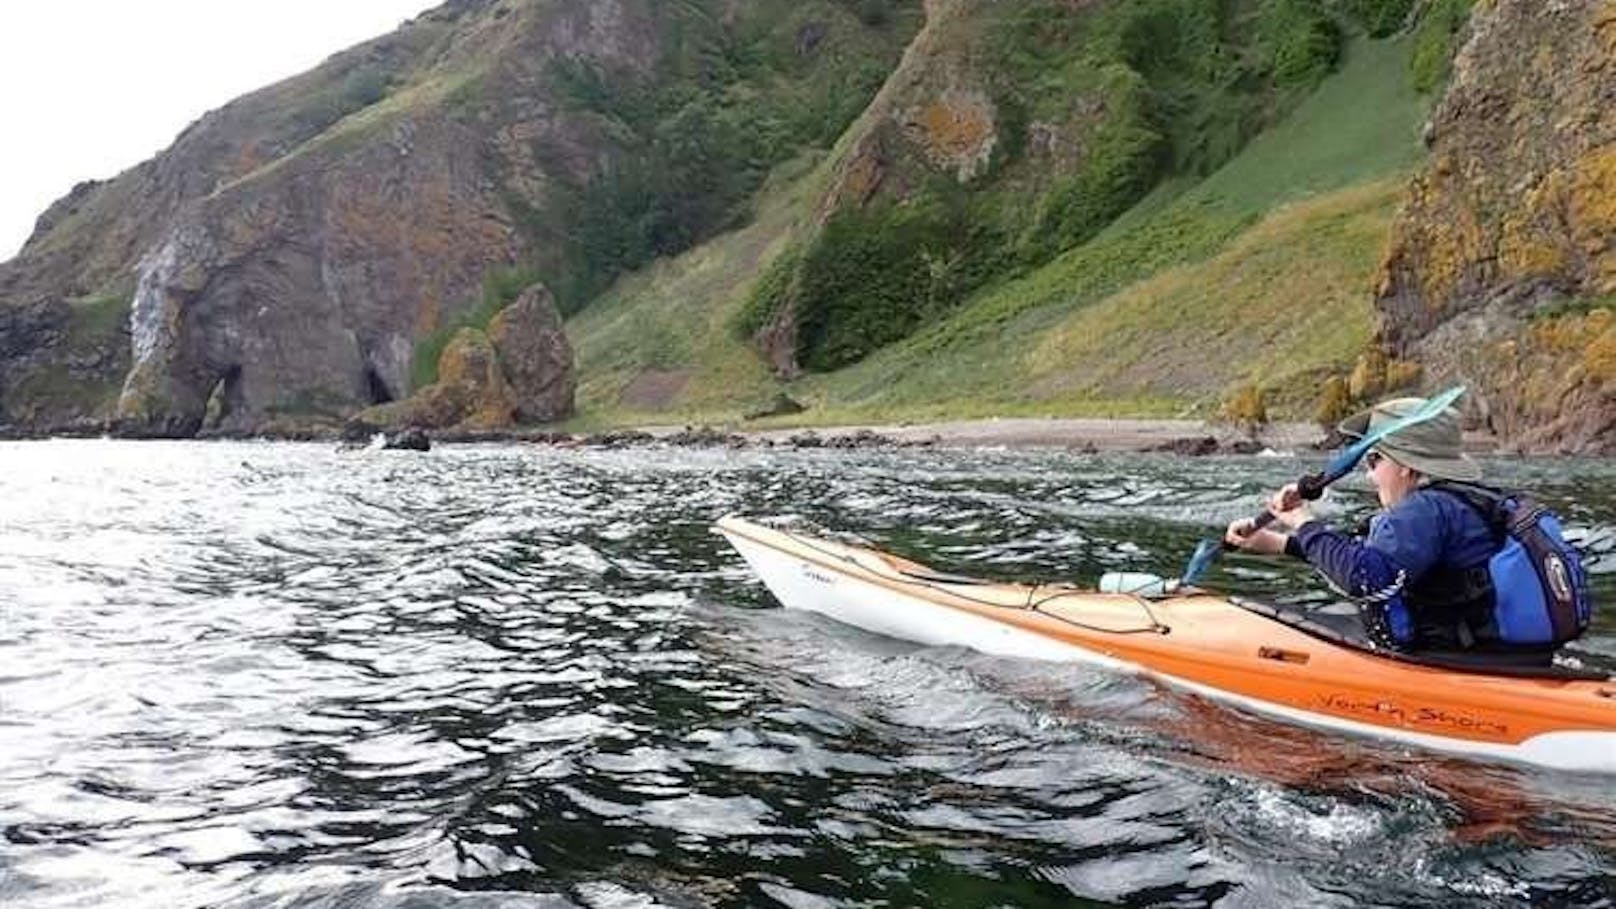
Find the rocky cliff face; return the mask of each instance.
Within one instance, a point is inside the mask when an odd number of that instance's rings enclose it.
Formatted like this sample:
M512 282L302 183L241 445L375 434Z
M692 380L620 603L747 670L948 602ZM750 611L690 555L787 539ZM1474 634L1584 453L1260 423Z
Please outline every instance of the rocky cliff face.
M186 129L164 153L108 181L82 183L40 216L32 236L16 259L0 264L0 421L45 427L75 418L113 417L135 353L128 332L128 316L139 284L146 283L150 301L164 279L152 269L185 274L194 285L208 265L183 258L191 251L243 263L249 258L231 236L215 233L227 218L221 200L244 197L235 184L276 165L290 165L347 115L373 105L388 84L404 85L427 47L479 13L479 3L457 2L421 17L397 33L337 55L313 71L252 94L208 114ZM221 362L194 364L191 377L175 376L179 389L241 364L235 359L214 357ZM197 423L197 414L188 409L155 417L154 429L166 423L181 427ZM208 398L212 386L179 394L179 399ZM196 334L188 318L172 326L194 340ZM284 168L285 175L313 172L306 166ZM149 355L154 346L148 337L138 346ZM282 232L302 228L282 220ZM305 245L320 246L320 239L305 237ZM259 301L280 310L281 300Z
M509 41L478 29L491 4L458 1L421 17L397 33L338 55L316 70L241 99L191 125L164 154L106 183L82 185L44 214L19 257L0 268L0 334L30 354L0 359L0 421L46 422L73 415L112 417L131 435L188 435L210 419L222 429L249 429L321 419L409 391L409 360L415 340L476 295L486 269L513 260L517 250L508 218L481 172L481 135L444 105L418 96L432 86L418 74L425 65L450 65L474 51L497 55ZM120 353L100 359L92 397L73 406L40 407L41 366L79 357L70 333L40 327L72 315L72 299L97 293L123 299L128 335Z
M1437 381L1456 379L1470 384L1470 413L1510 443L1526 450L1616 452L1616 163L1616 0L1498 0L1476 6L1469 39L1456 59L1452 83L1429 123L1430 163L1412 184L1379 280L1380 338L1393 355L1418 360Z
M655 94L658 79L731 37L771 36L769 16L788 31L816 16L840 28L821 27L812 56L858 51L842 39L868 31L849 10L827 0L753 8L715 0L670 6L653 0L452 0L385 37L337 55L312 72L245 97L200 119L160 156L107 182L82 184L43 215L19 257L0 266L0 423L46 426L76 419L110 419L121 432L137 435L188 435L205 426L234 432L335 423L361 409L407 397L418 380L417 353L428 339L487 322L489 282L501 274L554 275L586 258L585 242L626 243L619 234L579 225L580 198L643 152L645 142L593 99L656 112L677 93ZM504 356L525 389L506 419L545 420L569 413L570 355L552 307L548 327L526 330L538 315L511 320L496 332L507 346L533 342L541 349ZM677 239L688 244L720 223L720 215L687 218Z
M212 397L220 429L252 428L274 418L331 418L408 394L413 340L436 325L456 300L474 299L485 270L510 262L516 254L513 232L464 150L475 138L448 120L424 117L398 121L383 136L350 153L308 155L294 164L292 173L243 183L211 195L188 212L141 262L131 314L132 363L116 409L125 430L137 434L188 435L200 428Z

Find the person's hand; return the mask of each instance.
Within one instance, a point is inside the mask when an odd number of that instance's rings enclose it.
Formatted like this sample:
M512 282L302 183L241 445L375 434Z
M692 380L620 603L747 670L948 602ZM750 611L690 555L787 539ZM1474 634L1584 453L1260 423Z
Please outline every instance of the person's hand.
M1314 518L1298 489L1297 484L1291 482L1273 495L1267 504L1267 510L1274 515L1274 524L1293 529L1298 528Z
M1241 519L1228 524L1224 540L1231 545L1243 550L1260 554L1276 555L1285 552L1287 538L1285 534L1266 529L1255 529L1253 519Z

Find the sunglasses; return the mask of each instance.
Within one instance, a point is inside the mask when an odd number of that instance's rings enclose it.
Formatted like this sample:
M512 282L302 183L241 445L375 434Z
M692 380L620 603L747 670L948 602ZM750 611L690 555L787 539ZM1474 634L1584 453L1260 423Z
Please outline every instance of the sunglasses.
M1368 470L1373 470L1386 458L1383 454L1377 451L1371 451L1365 455L1363 462Z

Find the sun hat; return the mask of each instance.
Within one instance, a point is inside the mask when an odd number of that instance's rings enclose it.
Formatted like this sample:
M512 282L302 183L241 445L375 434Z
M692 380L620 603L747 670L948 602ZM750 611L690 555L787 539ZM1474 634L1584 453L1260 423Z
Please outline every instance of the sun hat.
M1480 480L1482 473L1480 465L1463 453L1458 413L1449 407L1433 418L1395 431L1378 442L1373 448L1393 460L1428 477L1466 482ZM1338 425L1338 430L1345 435L1360 438L1377 428L1414 412L1426 404L1426 399L1409 397L1387 400L1350 417Z

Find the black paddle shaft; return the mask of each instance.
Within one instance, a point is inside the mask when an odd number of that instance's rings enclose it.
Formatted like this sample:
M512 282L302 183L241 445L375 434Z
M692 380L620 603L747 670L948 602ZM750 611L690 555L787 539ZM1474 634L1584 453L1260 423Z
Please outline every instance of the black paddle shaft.
M1318 500L1332 480L1321 473L1316 473L1304 476L1297 481L1297 489L1300 496L1305 500ZM1253 521L1253 531L1258 530L1266 526L1274 520L1276 516L1270 511L1265 508Z

